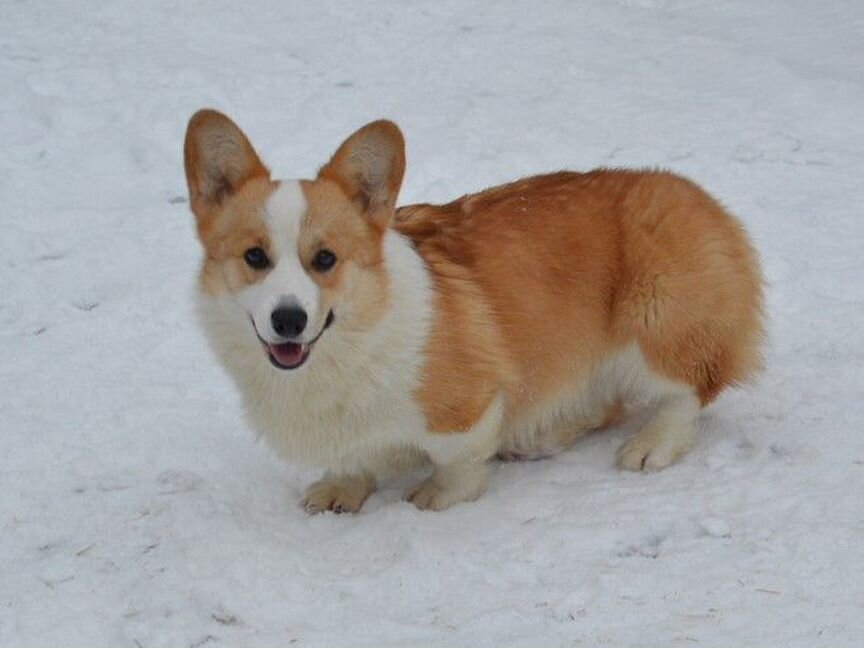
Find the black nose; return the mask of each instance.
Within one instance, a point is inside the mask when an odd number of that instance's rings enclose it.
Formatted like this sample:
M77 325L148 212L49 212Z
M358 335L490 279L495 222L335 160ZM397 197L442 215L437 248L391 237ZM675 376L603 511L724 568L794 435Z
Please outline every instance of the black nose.
M271 321L274 331L279 335L285 337L295 337L302 333L305 328L307 321L307 314L303 309L296 306L278 307L271 315Z

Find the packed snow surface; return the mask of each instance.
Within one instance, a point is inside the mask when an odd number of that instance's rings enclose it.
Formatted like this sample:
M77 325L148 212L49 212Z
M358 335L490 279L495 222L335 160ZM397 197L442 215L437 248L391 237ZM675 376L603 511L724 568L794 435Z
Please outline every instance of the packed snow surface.
M9 647L344 646L779 646L864 646L864 5L858 0L610 0L531 2L201 2L3 2L0 24L0 645ZM242 124L278 177L309 177L352 129L383 115L400 122L407 137L409 164L401 202L439 201L530 173L601 166L667 166L699 181L744 221L765 263L770 336L766 371L757 386L725 395L705 413L698 445L681 463L652 476L615 469L613 454L637 423L594 435L550 461L494 465L489 491L481 500L437 514L420 512L400 498L412 477L379 490L360 514L307 516L297 502L315 472L280 461L249 431L233 387L209 353L193 315L192 298L200 251L185 195L180 145L188 117L202 105L221 108Z

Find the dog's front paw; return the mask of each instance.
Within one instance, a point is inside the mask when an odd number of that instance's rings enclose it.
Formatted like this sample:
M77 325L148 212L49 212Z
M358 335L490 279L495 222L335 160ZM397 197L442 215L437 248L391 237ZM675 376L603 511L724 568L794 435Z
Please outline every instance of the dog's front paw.
M622 445L617 454L618 465L625 469L638 472L653 472L658 471L674 463L689 450L693 442L693 435L691 431L685 428L680 433L677 429L661 430L656 430L649 427L629 439Z
M328 510L338 513L359 511L365 501L375 488L374 479L367 477L343 476L345 477L326 477L314 483L308 487L301 502L304 509L311 514L320 513Z

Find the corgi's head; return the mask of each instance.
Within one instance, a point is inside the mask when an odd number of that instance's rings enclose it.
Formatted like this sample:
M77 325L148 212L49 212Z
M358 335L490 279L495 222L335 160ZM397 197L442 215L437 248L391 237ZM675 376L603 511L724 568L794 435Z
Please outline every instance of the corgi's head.
M259 338L262 360L282 370L299 369L336 330L363 331L372 328L385 312L388 300L388 273L383 258L383 239L392 218L405 167L404 140L396 124L384 120L369 123L347 139L319 172L315 180L274 180L245 135L227 116L212 110L201 110L190 119L185 140L184 160L190 199L204 253L199 285L207 297L220 300L232 313L234 323L246 329L238 333Z

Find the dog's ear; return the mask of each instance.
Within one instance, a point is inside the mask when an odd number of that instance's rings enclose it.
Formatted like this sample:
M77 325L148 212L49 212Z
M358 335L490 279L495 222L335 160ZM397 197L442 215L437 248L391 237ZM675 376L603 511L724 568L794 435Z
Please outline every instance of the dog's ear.
M263 164L246 136L234 122L222 113L208 108L194 113L188 124L184 147L184 160L191 208L199 219L252 178L259 177L269 178L269 171Z
M319 171L318 178L336 182L351 200L360 208L371 223L383 231L392 219L399 190L401 186L405 168L405 145L403 136L397 125L387 120L378 120L363 126L343 143L328 162Z

